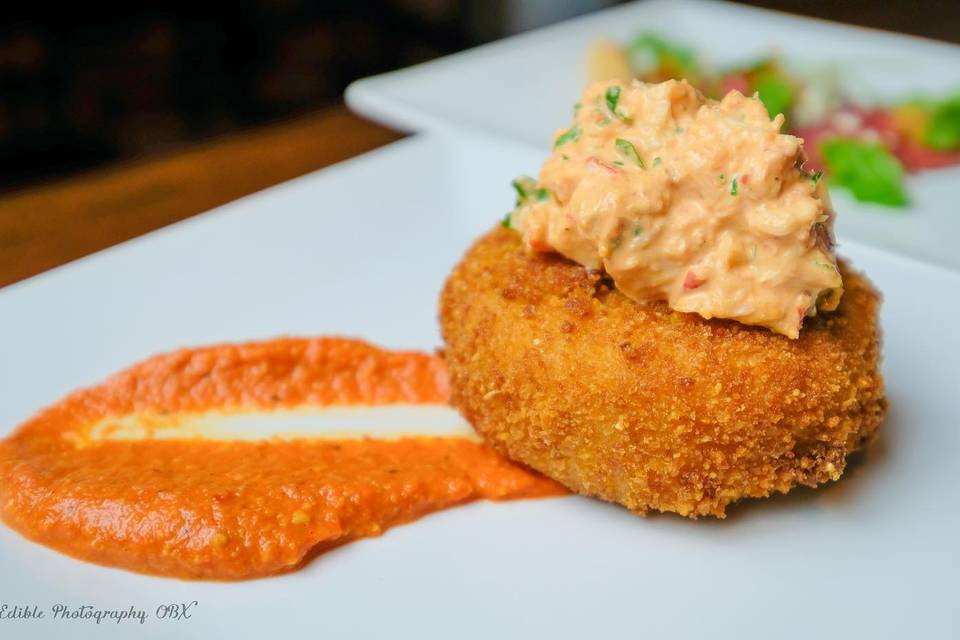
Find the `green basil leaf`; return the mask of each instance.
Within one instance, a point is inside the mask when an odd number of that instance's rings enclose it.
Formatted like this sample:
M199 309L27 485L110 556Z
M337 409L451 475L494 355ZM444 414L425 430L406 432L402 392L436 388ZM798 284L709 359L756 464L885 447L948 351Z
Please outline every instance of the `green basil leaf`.
M793 86L783 77L772 73L768 73L760 76L756 81L754 85L760 99L764 104L771 118L781 113L786 114L794 103L795 93Z
M670 41L655 34L647 33L639 36L632 41L628 47L632 66L635 71L642 73L648 71L657 66L671 66L683 76L696 75L699 70L695 55L693 50L678 43Z
M895 206L904 206L908 201L903 184L904 172L901 164L887 148L878 143L842 138L825 139L821 144L820 150L832 184L847 188L857 200Z
M960 94L939 104L934 108L924 134L924 143L929 147L936 150L949 151L960 149Z

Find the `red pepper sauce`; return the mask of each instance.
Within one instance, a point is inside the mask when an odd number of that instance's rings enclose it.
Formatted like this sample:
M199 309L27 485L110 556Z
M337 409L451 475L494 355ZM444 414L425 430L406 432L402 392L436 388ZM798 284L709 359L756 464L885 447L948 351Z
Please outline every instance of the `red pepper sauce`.
M77 558L139 572L184 578L228 580L253 578L295 570L316 553L358 538L379 535L385 528L414 520L431 512L483 498L500 500L560 495L566 492L557 484L508 461L483 444L461 437L410 437L393 440L363 439L308 439L245 441L185 440L91 440L89 427L105 419L138 413L171 414L214 410L253 411L310 406L446 404L449 392L445 367L439 358L416 352L388 352L359 341L334 338L294 339L183 350L149 359L91 388L78 391L33 417L0 445L0 518L27 538Z

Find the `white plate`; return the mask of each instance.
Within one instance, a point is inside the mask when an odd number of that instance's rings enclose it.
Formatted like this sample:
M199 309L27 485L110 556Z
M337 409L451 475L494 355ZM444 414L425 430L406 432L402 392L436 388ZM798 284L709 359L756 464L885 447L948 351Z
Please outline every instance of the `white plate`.
M892 408L880 442L835 486L734 507L728 521L690 521L673 516L638 518L617 507L578 497L498 504L478 503L446 511L322 555L297 574L241 583L196 583L149 577L83 563L33 544L0 526L0 603L154 609L162 603L198 601L190 621L96 626L93 622L0 621L1 637L154 637L213 638L313 637L536 638L650 637L663 638L957 637L956 577L960 568L956 412L960 274L842 240L841 249L884 290L885 365ZM253 196L0 291L0 427L5 433L46 403L152 353L187 345L290 334L343 334L364 337L388 347L431 349L439 345L435 303L445 275L473 238L497 222L511 203L510 178L539 157L528 149L462 135L416 137Z
M872 102L901 98L915 94L943 95L960 89L960 47L911 37L852 27L725 3L694 0L652 0L618 7L486 45L417 66L361 80L348 87L347 104L362 114L405 131L469 128L528 143L546 153L555 130L569 125L573 106L585 82L585 56L590 45L601 37L624 41L641 32L654 31L696 47L707 60L721 63L748 60L776 48L788 59L810 65L835 65L852 93ZM907 210L857 203L845 191L834 190L835 205L842 213L839 230L848 237L960 270L960 251L956 251L956 238L960 237L960 218L955 211L960 192L960 168L954 167L913 175L906 181L913 203ZM525 173L536 175L540 160L527 167Z

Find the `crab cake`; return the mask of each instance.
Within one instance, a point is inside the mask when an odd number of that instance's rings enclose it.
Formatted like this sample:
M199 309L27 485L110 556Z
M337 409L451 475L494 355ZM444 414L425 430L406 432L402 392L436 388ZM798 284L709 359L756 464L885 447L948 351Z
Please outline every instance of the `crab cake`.
M634 512L668 511L687 516L724 516L727 505L742 498L768 496L801 485L814 486L841 477L848 456L876 435L886 407L879 365L878 293L864 277L839 261L845 291L837 309L807 319L796 340L757 326L674 311L662 302L639 303L623 295L604 274L552 253L530 253L516 232L498 227L477 241L450 275L440 298L440 317L454 404L494 448L581 493L622 504Z

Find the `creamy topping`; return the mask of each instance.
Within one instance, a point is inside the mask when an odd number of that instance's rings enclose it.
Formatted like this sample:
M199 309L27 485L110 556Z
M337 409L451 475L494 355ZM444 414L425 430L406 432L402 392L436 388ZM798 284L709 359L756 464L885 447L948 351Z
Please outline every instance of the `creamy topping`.
M538 181L517 180L518 206L507 223L521 232L530 251L555 251L589 268L605 270L624 294L638 301L664 300L675 310L759 325L796 339L804 317L836 308L843 290L832 249L833 210L820 177L803 172L802 139L780 133L783 115L771 120L759 99L732 91L721 102L707 101L685 81L670 81L659 84L604 82L589 85L576 109L572 126L556 135L553 153L543 165Z

